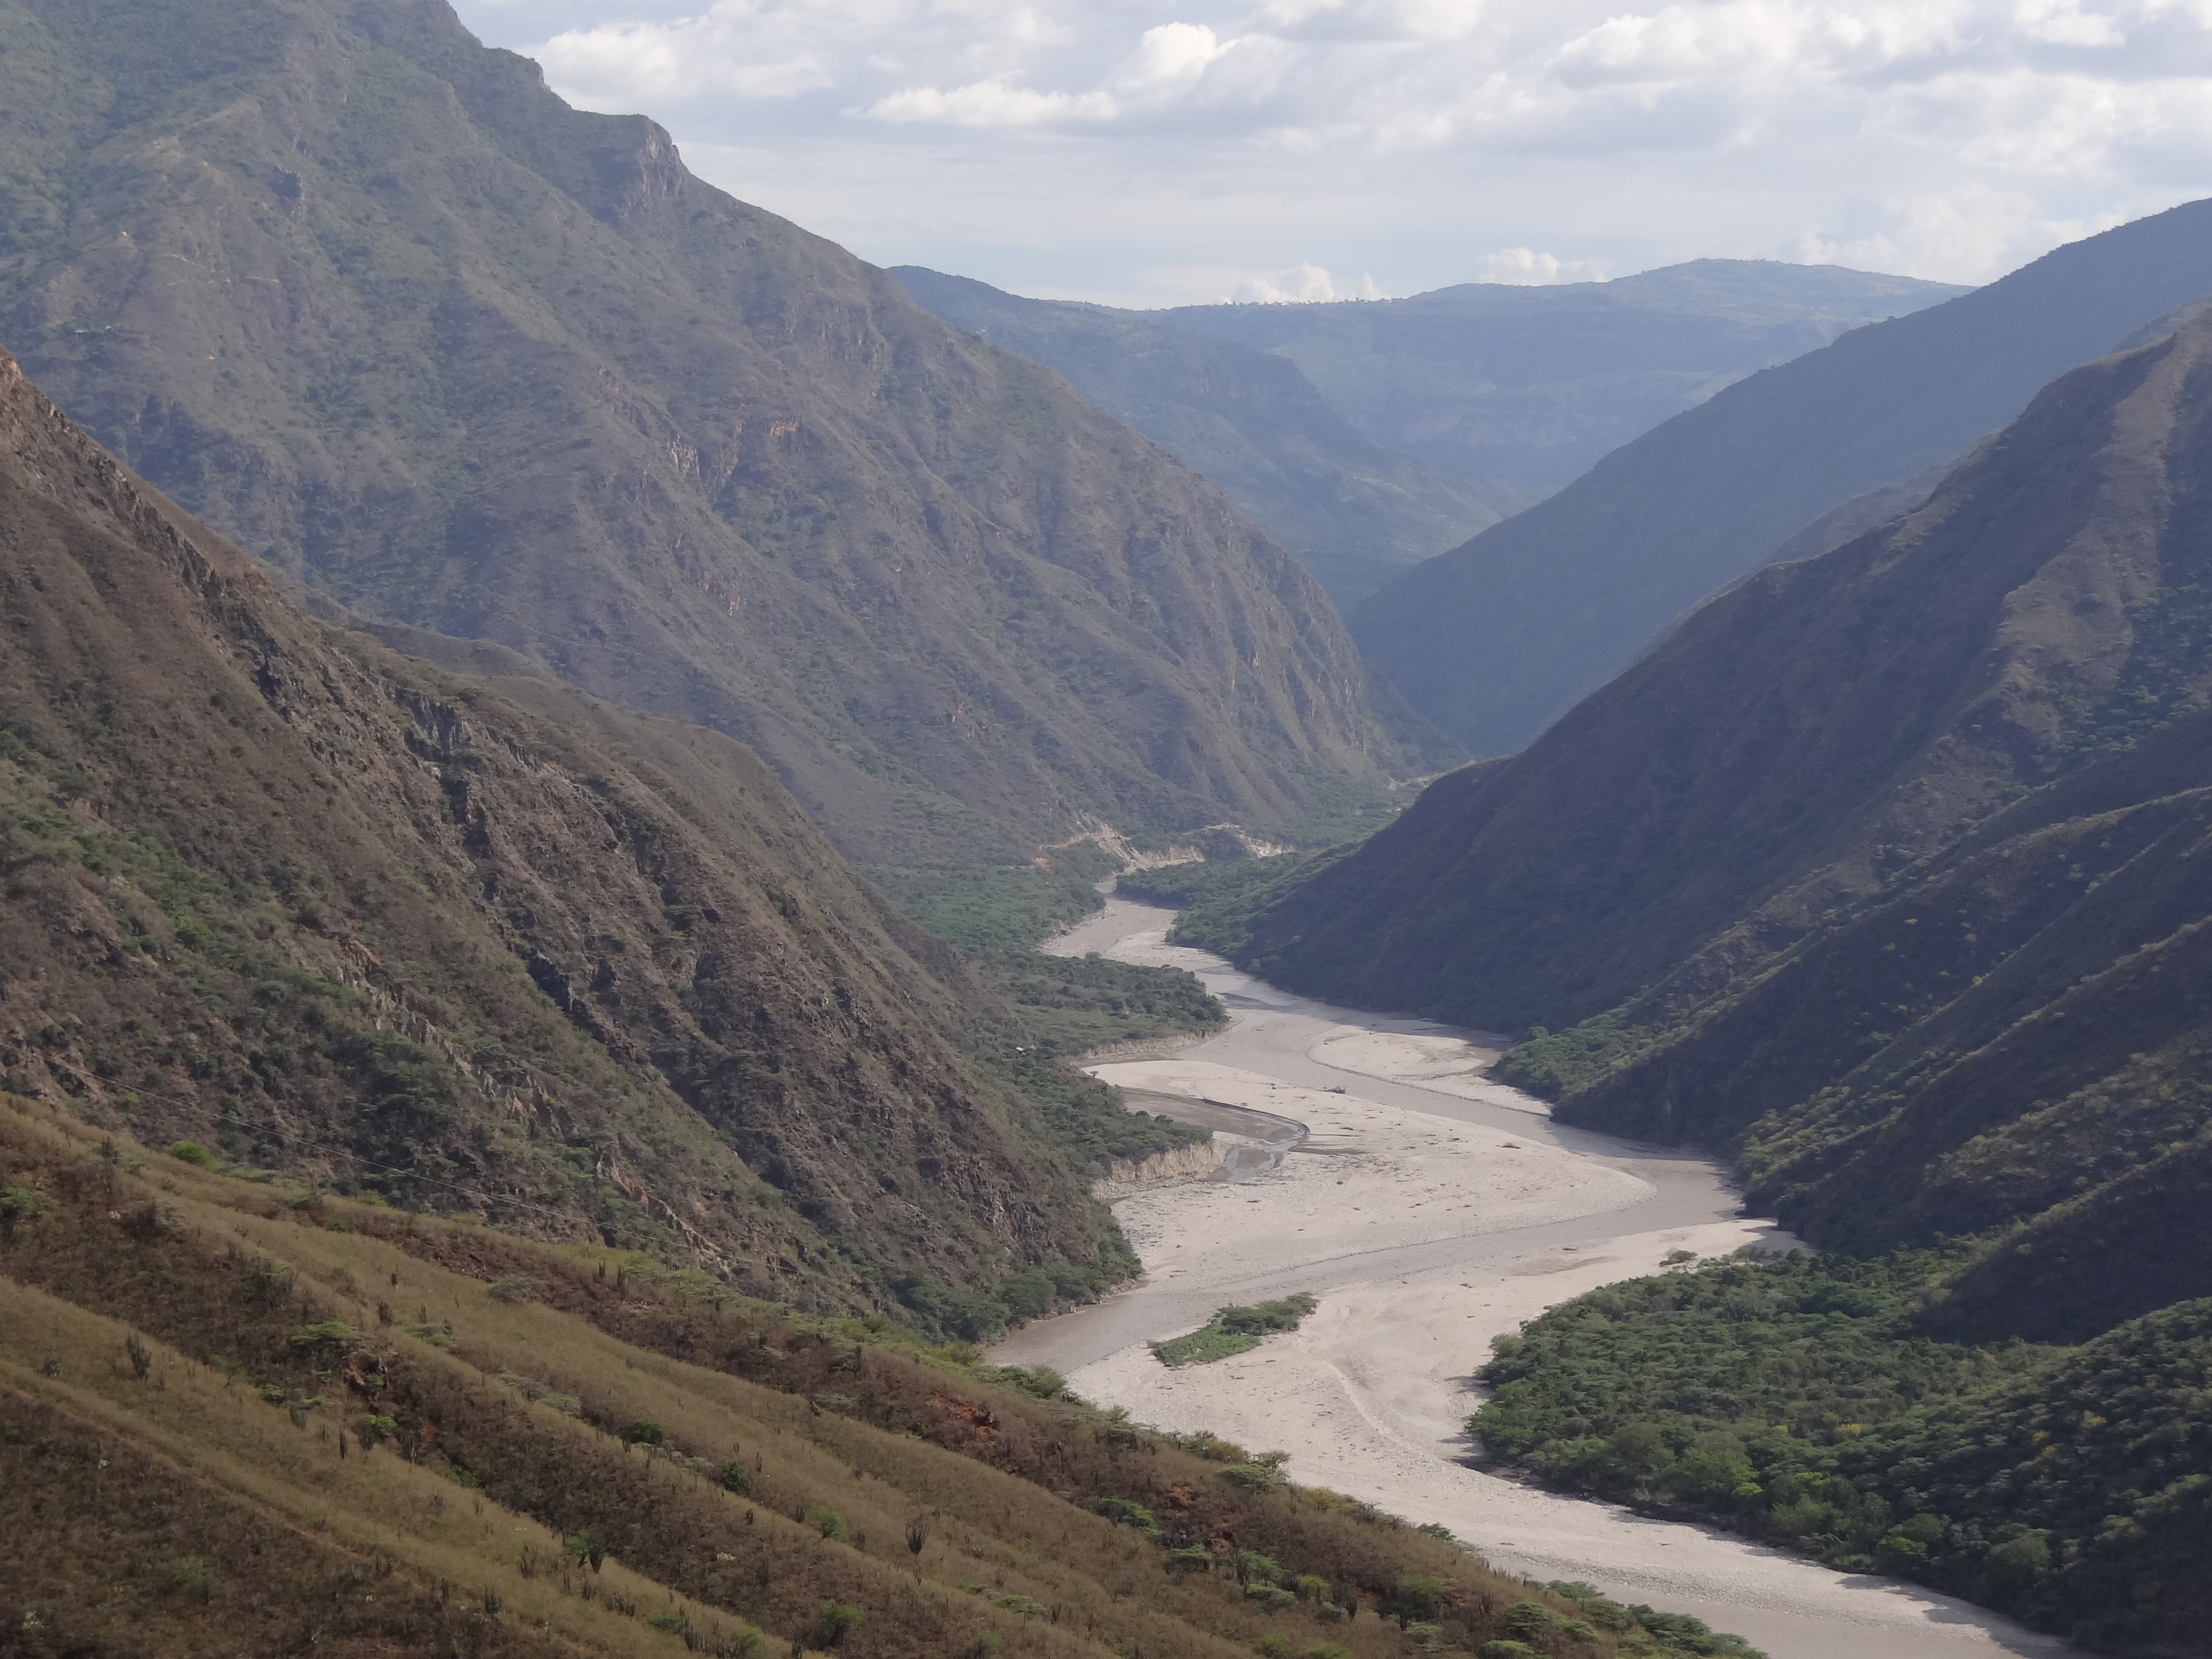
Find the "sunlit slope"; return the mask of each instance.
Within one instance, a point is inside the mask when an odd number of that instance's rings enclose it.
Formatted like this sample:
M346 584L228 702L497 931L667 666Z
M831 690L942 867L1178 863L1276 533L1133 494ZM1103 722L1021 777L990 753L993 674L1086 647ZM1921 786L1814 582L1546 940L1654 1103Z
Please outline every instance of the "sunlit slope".
M902 1274L987 1289L1012 1272L1057 1263L1076 1285L1127 1273L1127 1253L1030 1103L984 1065L1000 1013L963 965L860 884L755 756L719 733L623 712L548 684L456 679L307 619L252 563L120 470L0 357L0 1083L161 1141L188 1136L232 1158L427 1207L459 1208L555 1237L592 1236L690 1255L758 1292L820 1297L840 1309L878 1304Z
M1470 1652L1519 1618L1560 1626L1583 1610L1340 1498L1287 1488L1261 1464L1212 1462L1059 1398L1045 1377L981 1373L959 1353L885 1345L868 1324L798 1321L612 1251L564 1255L494 1233L219 1175L99 1135L44 1108L0 1097L0 1507L17 1542L0 1605L23 1652L228 1652L241 1636L350 1653L781 1653L787 1648L864 1655L1248 1655L1271 1636L1284 1651L1398 1656L1408 1635L1377 1607L1411 1607L1431 1651ZM1589 1654L1718 1651L1583 1627Z

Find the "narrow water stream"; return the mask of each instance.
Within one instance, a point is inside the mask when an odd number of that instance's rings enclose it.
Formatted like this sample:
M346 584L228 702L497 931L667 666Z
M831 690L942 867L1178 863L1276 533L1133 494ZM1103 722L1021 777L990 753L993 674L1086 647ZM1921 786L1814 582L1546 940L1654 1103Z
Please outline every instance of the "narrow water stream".
M1498 1567L1540 1579L1583 1579L1621 1599L1691 1613L1751 1639L1777 1659L1954 1659L2074 1651L1974 1607L1889 1579L1843 1573L1730 1536L1539 1490L1470 1468L1463 1422L1479 1400L1471 1376L1495 1336L1595 1285L1655 1271L1670 1253L1787 1248L1772 1224L1744 1216L1721 1170L1708 1162L1553 1124L1544 1104L1486 1078L1495 1053L1478 1035L1333 1008L1285 994L1206 954L1164 944L1172 912L1115 899L1051 948L1189 968L1231 1009L1227 1029L1166 1059L1109 1060L1092 1068L1146 1105L1249 1138L1231 1176L1146 1189L1115 1206L1147 1268L1143 1279L1099 1304L1024 1328L993 1353L1000 1363L1051 1365L1084 1396L1168 1430L1207 1429L1257 1449L1286 1449L1291 1478L1365 1499L1417 1522L1438 1522ZM1301 1329L1224 1363L1170 1371L1152 1358L1147 1343L1200 1326L1217 1306L1303 1291L1318 1293L1322 1305Z

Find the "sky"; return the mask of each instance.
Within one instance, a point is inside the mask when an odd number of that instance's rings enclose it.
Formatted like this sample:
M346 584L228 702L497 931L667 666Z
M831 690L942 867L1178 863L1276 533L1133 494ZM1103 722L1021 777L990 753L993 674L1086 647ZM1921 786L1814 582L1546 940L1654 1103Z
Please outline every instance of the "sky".
M1780 258L1978 283L2075 238L2212 192L2212 0L455 0L480 37L538 58L555 89L583 108L649 114L670 130L695 173L882 264L922 264L1029 295L1133 306L1402 295L1467 280L1534 283L1602 279L1698 257Z

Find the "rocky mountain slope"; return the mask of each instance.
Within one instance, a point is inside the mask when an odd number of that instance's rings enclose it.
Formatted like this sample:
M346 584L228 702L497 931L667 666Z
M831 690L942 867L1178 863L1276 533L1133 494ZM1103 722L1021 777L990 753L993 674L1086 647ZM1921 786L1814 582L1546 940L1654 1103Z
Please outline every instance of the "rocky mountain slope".
M1209 480L1314 574L1340 606L1364 598L1396 570L1455 545L1524 503L1524 492L1444 471L1370 442L1330 406L1289 357L1177 328L1146 314L1099 306L1024 299L971 280L914 267L895 267L890 273L927 309L973 334L1056 370L1093 406L1137 428Z
M2018 415L2039 387L2072 366L2119 348L2134 331L2212 288L2212 203L2197 203L2067 246L1982 290L1846 334L1830 345L1742 380L1615 451L1556 495L1398 579L1359 609L1353 631L1414 706L1479 755L1513 751L1629 663L1691 605L1764 562L1801 529L1861 493L1902 483L1948 462Z
M1849 329L1923 309L1966 291L1954 286L1829 266L1709 258L1605 282L1537 286L1469 283L1392 301L1193 307L1147 314L1164 324L1289 359L1369 441L1445 471L1542 495L1562 487L1611 451L1745 376L1824 346Z
M1131 1259L1033 1103L991 1070L996 1009L957 959L855 878L757 757L718 732L619 710L545 682L459 680L307 619L252 561L177 514L100 451L0 357L0 1087L159 1144L185 1138L228 1161L419 1208L457 1209L545 1237L595 1237L696 1260L738 1285L842 1309L927 1302L934 1286L984 1297L1019 1274L1048 1301L1128 1272Z
M1401 711L1378 690L1313 580L1210 488L1039 368L929 317L882 272L692 178L653 123L569 110L524 59L477 45L441 0L8 0L0 6L0 338L94 436L234 541L373 618L498 642L595 695L701 721L752 744L849 853L876 860L1021 855L1100 818L1152 836L1231 819L1280 831L1424 763Z
M2204 849L2212 778L2212 617L2204 510L2212 495L2212 325L2204 323L2061 378L1916 512L1818 559L1769 568L1696 612L1668 641L1518 756L1443 779L1398 822L1258 916L1244 959L1290 985L1480 1024L1569 1025L1516 1051L1517 1074L1562 1095L1570 1116L1633 1133L1737 1146L1756 1202L1819 1241L1862 1249L2018 1226L2025 1231L1954 1297L1945 1316L1963 1327L2077 1335L2182 1297L2212 1294L2212 1257L2197 1246L2212 1103L2201 1081L2212 1031L2202 955L2212 926Z

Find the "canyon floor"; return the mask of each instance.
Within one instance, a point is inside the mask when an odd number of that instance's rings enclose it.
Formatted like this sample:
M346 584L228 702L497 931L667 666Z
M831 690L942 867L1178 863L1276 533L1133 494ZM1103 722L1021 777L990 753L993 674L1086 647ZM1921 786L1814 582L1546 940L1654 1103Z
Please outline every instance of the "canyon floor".
M1107 1060L1091 1069L1158 1108L1180 1098L1212 1127L1225 1109L1253 1109L1305 1125L1304 1137L1231 1176L1147 1187L1114 1206L1146 1268L1143 1279L1100 1304L1023 1328L993 1353L1000 1363L1051 1365L1084 1397L1165 1430L1209 1430L1255 1449L1285 1449L1291 1479L1363 1498L1416 1523L1439 1522L1497 1566L1540 1580L1583 1580L1618 1598L1693 1613L1783 1659L1972 1659L1976 1654L2065 1655L2075 1650L1970 1606L1882 1577L1847 1574L1734 1537L1533 1487L1472 1468L1463 1423L1480 1398L1472 1376L1492 1342L1554 1304L1605 1283L1657 1271L1669 1255L1790 1248L1771 1224L1746 1216L1721 1170L1709 1161L1555 1125L1543 1103L1487 1079L1498 1048L1481 1035L1331 1007L1286 994L1203 952L1166 944L1172 912L1117 898L1048 948L1189 968L1231 1009L1228 1028L1169 1058ZM1302 1328L1223 1363L1170 1370L1147 1344L1203 1325L1215 1308L1300 1291L1318 1294L1321 1306Z

